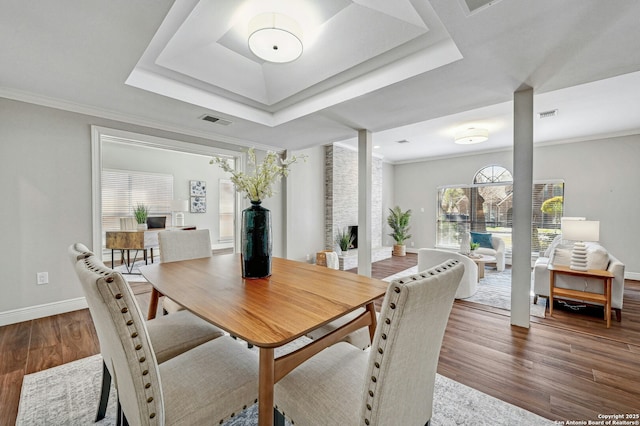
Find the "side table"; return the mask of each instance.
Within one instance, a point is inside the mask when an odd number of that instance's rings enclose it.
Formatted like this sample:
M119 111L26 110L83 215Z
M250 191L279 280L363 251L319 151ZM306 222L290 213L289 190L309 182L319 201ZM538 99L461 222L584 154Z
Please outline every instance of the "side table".
M567 298L600 303L604 304L604 318L606 322L606 327L610 328L611 310L611 288L614 275L610 272L605 270L594 270L580 271L571 269L567 266L553 265L549 265L550 277L549 306L549 315L553 315L553 303L554 297ZM561 274L592 278L598 278L604 280L604 294L555 287L555 278L556 274Z
M473 256L466 254L460 253L468 257L477 265L478 269L477 278L478 276L478 283L482 277L483 279L485 275L485 263L494 263L498 260L494 256L484 255L485 254L480 254Z

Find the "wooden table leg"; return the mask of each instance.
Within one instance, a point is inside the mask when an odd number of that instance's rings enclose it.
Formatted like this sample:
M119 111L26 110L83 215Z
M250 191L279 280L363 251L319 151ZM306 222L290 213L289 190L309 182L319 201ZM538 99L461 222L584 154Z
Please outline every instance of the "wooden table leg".
M157 314L158 302L159 298L161 294L157 289L153 288L152 289L150 299L148 314L147 319L150 320L155 318Z
M605 294L606 300L605 305L606 327L608 328L610 327L611 315L611 294L612 280L611 278L607 278L606 280L605 278Z
M258 407L258 426L273 426L274 408L274 391L275 373L274 348L261 348L259 350L259 384Z
M373 343L373 340L375 332L377 325L377 320L374 303L373 302L366 305L366 309L370 314L371 322L369 325L370 342Z
M555 285L555 271L551 270L553 271L550 271L550 281L549 296L548 300L549 308L549 315L551 316L553 313L553 292Z
M478 281L485 276L485 263L481 261L479 261L477 262L478 268Z

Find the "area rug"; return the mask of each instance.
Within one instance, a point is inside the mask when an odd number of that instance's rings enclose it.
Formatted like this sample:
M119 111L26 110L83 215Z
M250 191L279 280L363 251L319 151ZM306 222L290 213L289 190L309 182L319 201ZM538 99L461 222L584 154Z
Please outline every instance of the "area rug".
M115 425L116 410L115 393L112 388L106 418L99 422L93 423L101 380L102 368L102 360L100 355L96 355L26 376L23 382L18 416L16 424L20 426L47 425ZM476 425L513 426L513 425L536 426L554 425L555 423L528 411L490 396L440 375L436 376L433 415L431 426ZM227 422L224 426L248 426L257 424L257 406L253 405Z
M488 268L485 271L485 277L480 279L476 293L472 296L461 300L472 302L510 311L511 295L511 271L510 267L501 272ZM530 311L532 316L543 318L545 317L545 308L546 298L539 299L537 304L533 304L533 296L530 294ZM383 279L389 282L390 281L417 273L417 266L415 266Z
M148 282L140 272L139 267L145 265L145 260L136 260L130 269L125 265L119 265L115 266L114 270L120 272L123 276L128 282ZM159 257L154 257L154 263L159 262ZM149 259L147 264L151 264L151 260Z

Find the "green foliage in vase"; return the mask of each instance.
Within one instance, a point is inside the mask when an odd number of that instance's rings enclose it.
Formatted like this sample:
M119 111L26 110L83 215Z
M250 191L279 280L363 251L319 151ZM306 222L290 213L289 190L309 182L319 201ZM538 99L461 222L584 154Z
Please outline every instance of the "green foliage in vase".
M480 247L480 244L479 243L471 242L470 245L470 250L475 250Z
M393 231L393 232L387 235L391 236L396 241L397 245L404 245L405 240L411 238L411 234L407 234L410 229L409 222L412 213L410 209L404 212L403 212L398 205L394 209L389 209L390 213L386 221Z
M228 158L215 157L210 160L210 164L217 164L225 171L232 174L230 179L234 184L238 192L243 192L245 197L251 201L258 202L275 194L271 186L283 177L287 177L289 172L289 166L297 161L299 157L293 156L287 159L282 159L277 153L269 151L263 161L258 165L254 148L250 148L247 153L248 157L248 166L254 171L246 173L236 170L230 166ZM304 161L306 161L306 156L300 156Z

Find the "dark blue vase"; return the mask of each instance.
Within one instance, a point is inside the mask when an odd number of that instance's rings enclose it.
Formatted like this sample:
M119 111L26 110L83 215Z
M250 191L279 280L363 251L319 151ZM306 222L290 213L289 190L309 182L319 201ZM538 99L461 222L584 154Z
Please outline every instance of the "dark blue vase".
M242 266L242 274L243 278L254 279L267 277L271 275L272 236L271 231L271 212L267 209L261 206L261 201L251 201L252 206L242 211L241 244Z

